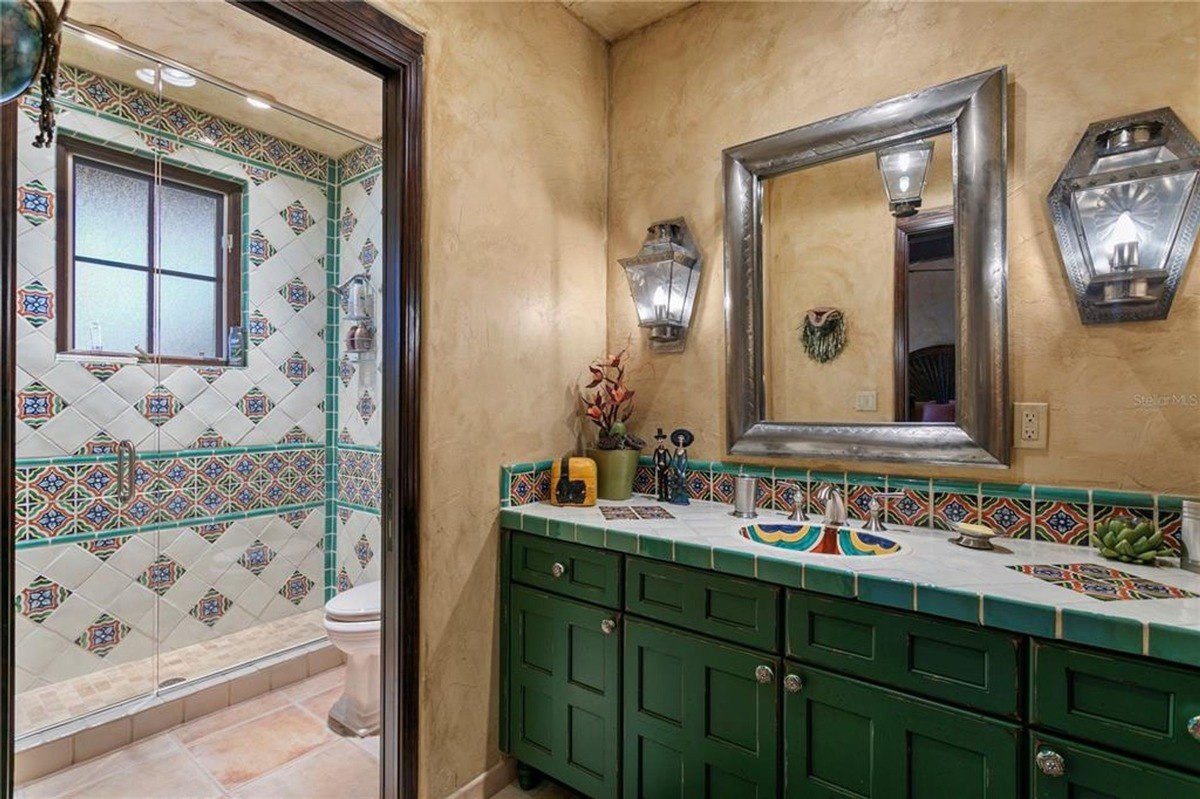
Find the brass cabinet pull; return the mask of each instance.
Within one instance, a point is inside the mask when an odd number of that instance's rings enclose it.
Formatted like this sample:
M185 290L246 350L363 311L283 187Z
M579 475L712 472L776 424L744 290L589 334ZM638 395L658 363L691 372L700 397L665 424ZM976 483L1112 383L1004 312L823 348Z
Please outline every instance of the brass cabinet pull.
M1043 748L1037 752L1035 760L1038 767L1041 772L1049 777L1058 778L1064 776L1066 772L1066 765L1062 756L1051 749Z
M1200 714L1189 719L1186 724L1187 732L1196 740L1200 741Z
M784 683L785 690L790 693L795 694L800 693L803 688L803 682L801 677L795 674L789 674L785 676Z
M774 678L773 670L768 665L759 665L754 672L756 681L761 684L770 684Z
M560 562L555 562L551 568L551 575L555 578L560 578L564 575L566 570L564 565Z

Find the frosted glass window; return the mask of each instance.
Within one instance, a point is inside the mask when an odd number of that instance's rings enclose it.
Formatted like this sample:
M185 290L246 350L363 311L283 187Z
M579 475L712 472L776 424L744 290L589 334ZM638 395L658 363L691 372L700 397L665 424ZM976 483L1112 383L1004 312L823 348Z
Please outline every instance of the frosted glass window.
M160 277L159 318L159 348L162 353L188 357L211 358L217 357L216 304L216 285L211 282L182 277L164 275Z
M75 233L75 251L78 256L145 266L149 264L149 234L147 226L149 217L151 178L114 170L77 160L74 173Z
M135 352L135 347L148 348L148 272L77 262L75 268L75 303L74 324L76 336L76 349L126 353Z
M242 293L240 224L242 216L243 185L219 177L61 136L58 141L73 177L68 195L63 198L58 233L74 245L59 267L59 285L73 287L61 297L63 317L71 323L58 340L60 350L132 355L139 350L168 362L205 363L223 361L229 327L239 324Z
M221 198L217 195L164 184L160 193L160 246L159 259L162 269L198 275L213 276L217 274L219 261L218 240L221 229Z

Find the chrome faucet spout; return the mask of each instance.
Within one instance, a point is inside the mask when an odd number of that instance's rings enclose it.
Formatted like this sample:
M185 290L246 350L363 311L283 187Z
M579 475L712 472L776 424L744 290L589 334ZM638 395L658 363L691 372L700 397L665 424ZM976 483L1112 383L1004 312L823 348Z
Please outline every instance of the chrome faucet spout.
M845 504L841 494L835 486L827 484L819 489L816 496L819 501L824 503L824 524L840 526L846 524L847 518Z

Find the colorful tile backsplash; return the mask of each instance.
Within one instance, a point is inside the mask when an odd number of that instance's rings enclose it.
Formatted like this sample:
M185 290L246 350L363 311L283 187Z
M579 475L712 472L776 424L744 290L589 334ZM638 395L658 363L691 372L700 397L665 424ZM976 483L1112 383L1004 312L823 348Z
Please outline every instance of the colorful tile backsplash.
M943 479L739 465L735 463L695 461L687 476L690 498L732 503L732 478L740 473L758 477L757 505L761 509L785 511L791 508L790 488L795 485L807 500L807 514L819 519L823 510L815 495L822 485L836 486L845 496L849 518L864 520L871 493L884 490L904 494L888 501L885 522L898 525L929 526L950 531L956 522L983 522L1004 536L1087 546L1089 533L1097 523L1121 515L1150 520L1163 530L1167 546L1180 550L1181 497L1163 495ZM502 466L500 490L501 507L517 506L549 499L549 460ZM650 458L642 456L635 479L635 492L649 495L655 493L655 478Z

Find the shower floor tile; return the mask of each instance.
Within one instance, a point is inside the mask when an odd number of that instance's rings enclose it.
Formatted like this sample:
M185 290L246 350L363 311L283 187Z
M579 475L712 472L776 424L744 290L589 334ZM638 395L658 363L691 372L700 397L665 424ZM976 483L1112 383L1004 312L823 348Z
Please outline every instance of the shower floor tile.
M41 730L152 692L157 684L181 682L206 676L323 637L323 610L318 609L257 625L251 628L162 654L158 659L146 658L26 691L16 695L15 724L18 736Z

